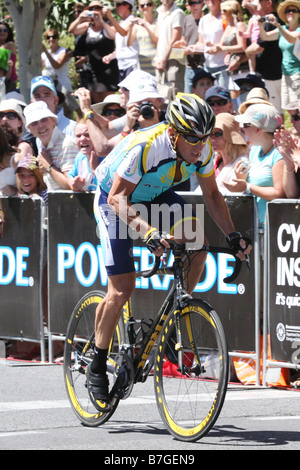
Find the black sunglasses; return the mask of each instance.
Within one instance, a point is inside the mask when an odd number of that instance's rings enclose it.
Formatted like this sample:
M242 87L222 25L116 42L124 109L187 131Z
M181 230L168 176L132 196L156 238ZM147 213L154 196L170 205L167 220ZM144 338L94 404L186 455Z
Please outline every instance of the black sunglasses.
M50 38L57 39L58 39L58 35L47 35L46 38L48 40L52 39Z
M292 13L299 13L299 10L297 9L288 8L285 10L285 14Z
M208 98L207 102L211 107L214 106L225 106L228 102L230 100L221 99L213 100L209 100Z
M104 110L102 114L104 116L109 116L114 115L118 117L124 116L125 112L126 111L122 109L118 109L108 108Z
M219 138L223 136L223 131L221 130L217 131L216 131L211 134L211 137Z
M202 1L190 1L188 2L189 6L191 6L201 4L204 2Z
M0 112L0 119L4 119L2 118L7 117L8 120L13 120L18 118L20 119L18 115L15 113L11 111L7 111L9 112Z
M101 6L93 6L88 9L90 11L94 11L101 10L104 8Z
M153 6L153 3L150 2L148 3L138 5L140 6L140 8L150 7Z

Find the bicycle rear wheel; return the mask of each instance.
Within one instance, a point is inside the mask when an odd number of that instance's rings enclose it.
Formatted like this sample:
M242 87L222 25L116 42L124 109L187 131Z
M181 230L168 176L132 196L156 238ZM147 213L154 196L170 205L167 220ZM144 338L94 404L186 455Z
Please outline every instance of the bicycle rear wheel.
M180 325L182 338L181 342L183 354L183 371L178 372L178 353L175 346L176 338L175 311L170 312L162 330L158 343L157 353L154 371L155 389L157 405L162 419L172 435L183 441L196 441L208 433L216 421L222 408L227 390L229 362L227 344L223 328L219 318L215 311L206 303L197 299L191 299L188 303L180 312Z
M115 396L112 401L112 410L108 413L102 413L97 410L90 399L86 384L86 369L88 364L93 361L94 351L94 334L95 312L97 305L103 300L105 293L98 291L92 291L84 296L77 304L73 311L68 327L66 336L64 356L64 377L66 389L71 406L75 414L84 425L95 427L105 423L111 417L118 405L119 399ZM123 338L122 328L119 324L110 346L110 350L108 360L113 364Z

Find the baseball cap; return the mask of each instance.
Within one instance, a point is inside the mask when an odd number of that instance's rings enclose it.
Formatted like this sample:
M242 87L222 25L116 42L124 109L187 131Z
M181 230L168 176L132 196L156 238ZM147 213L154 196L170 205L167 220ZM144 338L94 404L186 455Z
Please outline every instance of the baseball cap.
M126 1L126 3L128 3L133 6L134 6L134 0L125 0L124 1ZM120 4L124 3L123 2L123 0L118 1L115 1L116 4L122 3Z
M192 82L192 86L194 87L197 81L203 78L209 78L214 84L215 78L215 77L208 72L207 73L204 69L198 68L193 78Z
M40 120L46 117L51 117L56 119L57 121L57 115L51 112L47 105L44 101L39 101L30 104L24 109L24 113L26 121L26 126L28 129L28 126L32 123Z
M14 111L19 117L23 124L24 125L25 125L25 121L21 106L18 103L15 99L7 99L0 102L0 112Z
M233 81L241 88L242 84L246 82L251 84L254 86L252 87L266 88L265 83L262 78L261 79L259 75L251 73L249 73L244 77Z
M6 100L10 99L14 99L19 105L23 107L27 106L27 104L23 95L18 92L14 90L6 94L5 97Z
M205 100L206 100L211 97L217 97L222 98L228 100L230 100L230 94L229 90L221 86L213 86L208 89L205 94Z
M250 124L256 127L261 129L266 132L270 132L272 133L282 124L282 120L280 115L276 108L267 104L254 104L249 106L243 114L235 116L235 120L240 123L245 124Z
M28 155L26 156L20 160L15 171L16 174L20 168L25 168L32 171L38 169L38 165L36 156Z
M49 88L56 96L57 94L57 92L53 81L50 77L46 76L37 76L33 78L31 82L31 98L36 88L42 86Z

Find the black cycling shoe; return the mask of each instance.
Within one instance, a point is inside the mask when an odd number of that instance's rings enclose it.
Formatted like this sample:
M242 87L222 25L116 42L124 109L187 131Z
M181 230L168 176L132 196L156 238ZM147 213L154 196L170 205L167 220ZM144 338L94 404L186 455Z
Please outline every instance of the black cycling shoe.
M91 364L88 364L86 372L87 382L87 386L90 397L93 404L98 411L105 413L111 411L111 406L109 398L109 381L107 375L98 374L91 372Z

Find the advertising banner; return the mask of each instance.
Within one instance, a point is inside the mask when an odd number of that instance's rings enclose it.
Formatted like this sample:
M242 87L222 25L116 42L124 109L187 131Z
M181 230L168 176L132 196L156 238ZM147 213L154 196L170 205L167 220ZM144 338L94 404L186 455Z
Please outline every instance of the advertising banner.
M39 340L41 336L41 303L40 299L41 279L41 253L43 240L42 227L42 209L43 201L39 198L0 197L1 209L5 214L5 220L3 232L0 241L0 337L9 337L33 339Z
M107 276L103 261L93 213L93 194L65 192L49 193L49 221L48 244L50 261L48 270L49 290L50 332L65 334L70 316L78 300L89 291L96 289L106 290ZM225 284L222 280L233 272L233 258L228 254L209 254L203 278L195 290L195 296L200 297L212 304L224 323L230 350L255 351L255 321L254 256L252 256L252 270L249 272L244 265L239 277L234 284ZM160 276L156 275L149 279L137 279L135 292L132 298L133 314L136 318L152 319L165 297L172 281L171 276ZM227 201L237 229L253 240L254 201L252 197L228 197ZM136 241L133 252L137 270L149 268L153 261L153 257L143 243ZM225 238L204 210L205 233L212 245L226 246ZM197 211L197 205L203 204L202 197L190 194L183 195L187 202Z
M269 231L269 238L268 291L269 303L268 307L269 319L269 327L271 350L271 358L274 360L298 364L300 363L300 260L299 252L300 250L299 244L300 240L300 207L298 202L283 202L277 203L268 203Z

